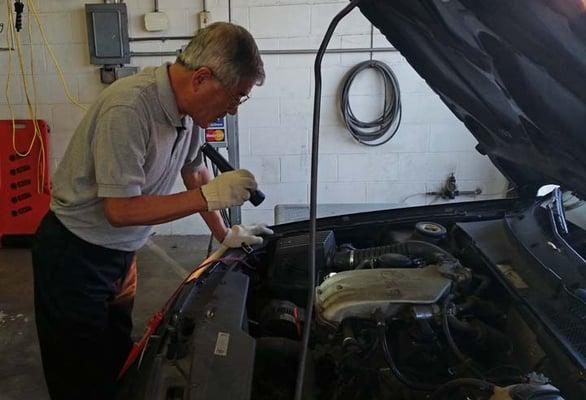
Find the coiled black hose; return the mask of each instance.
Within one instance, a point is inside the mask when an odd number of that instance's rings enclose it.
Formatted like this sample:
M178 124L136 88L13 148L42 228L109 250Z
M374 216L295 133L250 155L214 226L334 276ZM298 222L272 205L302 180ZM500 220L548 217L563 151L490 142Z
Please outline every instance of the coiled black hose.
M340 103L342 117L346 126L353 138L364 145L373 146L381 145L389 141L396 133L400 124L401 116L401 105L399 84L397 79L390 67L381 61L373 60L369 60L358 64L349 71L341 88ZM383 112L379 117L372 121L368 122L364 122L358 119L353 112L350 105L349 93L352 84L356 76L361 72L368 68L373 68L381 74L384 82L385 95Z

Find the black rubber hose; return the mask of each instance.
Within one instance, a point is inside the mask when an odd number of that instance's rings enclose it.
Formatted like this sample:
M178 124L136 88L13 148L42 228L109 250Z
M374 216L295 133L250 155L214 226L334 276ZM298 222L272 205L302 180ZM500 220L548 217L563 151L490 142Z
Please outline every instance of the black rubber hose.
M506 335L498 330L479 321L474 325L461 321L455 317L451 316L448 317L449 327L459 332L473 340L477 349L483 349L487 351L492 351L500 353L509 354L512 352L513 347L510 341Z
M341 270L349 268L355 268L365 261L374 259L386 254L395 253L414 258L423 258L428 263L432 263L437 262L439 257L450 260L456 260L454 256L440 247L430 243L421 241L415 241L411 240L403 243L397 243L390 245L373 247L362 249L356 249L346 248L336 253L334 257L334 262L336 269Z
M480 295L487 289L491 282L490 278L486 276L479 274L475 274L475 276L480 282L479 286L476 288L473 294L474 296L478 296Z
M457 358L464 363L467 363L471 360L463 354L458 347L453 338L450 331L448 320L448 308L452 303L453 295L449 295L443 304L442 311L442 325L443 331L449 346L452 351Z
M454 330L468 334L477 338L480 334L478 329L471 325L467 323L460 320L453 316L448 316L448 320L450 328L454 329Z
M441 400L445 396L455 389L464 386L468 386L475 387L490 394L494 393L495 385L489 382L483 380L471 378L462 378L460 379L456 379L443 384L431 395L430 400Z
M379 341L381 344L384 358L394 376L402 383L408 387L413 390L424 391L430 392L435 390L439 387L436 385L414 382L408 378L404 376L401 372L397 367L392 357L391 349L389 347L388 342L386 337L385 324L379 321L378 326Z
M370 146L378 146L388 142L396 133L399 127L401 118L401 104L399 83L391 68L386 64L380 61L374 60L368 60L358 64L349 71L341 88L340 101L340 108L343 119L347 129L355 140L362 144ZM370 68L376 70L383 78L385 94L383 111L381 115L373 121L365 122L358 119L353 112L350 105L350 89L354 80L359 73Z
M395 252L416 258L423 258L430 262L436 262L439 254L446 259L456 260L454 256L440 247L431 243L422 241L407 241L405 242L392 245L394 252Z
M454 296L450 295L446 300L443 305L442 310L442 325L443 331L449 346L452 351L457 358L473 372L478 376L484 378L483 373L479 369L474 366L472 359L463 354L459 348L454 340L452 335L450 331L448 311L448 307L452 304L451 302ZM455 320L461 323L457 326L466 330L467 333L474 333L476 336L478 331L471 331L467 325L467 324L462 323L454 318L451 319Z
M358 265L355 269L365 269L388 268L408 268L416 266L412 260L407 256L401 254L395 253L387 253L379 256L375 258L365 260Z
M267 352L274 353L282 357L289 359L296 359L299 355L300 345L299 341L286 338L282 337L262 337L256 339L256 345L257 351L262 351Z

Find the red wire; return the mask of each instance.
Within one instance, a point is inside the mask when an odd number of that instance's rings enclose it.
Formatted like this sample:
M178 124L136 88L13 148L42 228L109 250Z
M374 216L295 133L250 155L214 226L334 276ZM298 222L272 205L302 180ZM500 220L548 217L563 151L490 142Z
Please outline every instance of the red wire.
M145 347L148 341L148 339L159 326L168 310L171 303L175 301L182 288L193 274L199 270L208 266L214 263L218 263L230 261L238 262L253 270L255 269L242 258L234 257L221 257L221 258L210 260L200 265L191 272L182 282L160 310L153 315L147 324L147 326L143 335L139 341L134 343L132 348L125 362L118 375L118 381L124 375Z

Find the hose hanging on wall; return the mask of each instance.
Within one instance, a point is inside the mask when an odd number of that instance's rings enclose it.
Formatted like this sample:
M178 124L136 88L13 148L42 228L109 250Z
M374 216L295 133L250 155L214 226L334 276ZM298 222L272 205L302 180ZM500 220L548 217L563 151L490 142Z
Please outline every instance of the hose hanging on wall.
M340 100L341 113L346 126L353 138L360 143L370 146L378 146L388 142L396 133L400 124L401 116L401 109L400 90L398 80L389 66L381 61L375 60L368 60L358 64L349 71L342 86ZM373 68L381 74L384 82L384 109L382 114L375 120L368 122L361 121L354 114L350 106L350 102L349 95L351 86L356 76L361 72L368 68Z

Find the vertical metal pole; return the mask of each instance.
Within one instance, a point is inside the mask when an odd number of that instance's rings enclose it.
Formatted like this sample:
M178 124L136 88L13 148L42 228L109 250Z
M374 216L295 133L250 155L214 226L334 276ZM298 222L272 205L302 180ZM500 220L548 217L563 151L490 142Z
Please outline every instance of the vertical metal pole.
M208 142L218 151L222 148L226 148L228 155L227 159L230 165L236 169L240 169L239 148L238 119L237 115L226 115L224 128L225 130L225 140L222 142ZM230 224L233 226L241 223L241 207L230 207L229 212ZM200 142L202 144L206 143L205 129L199 128Z
M228 161L235 169L240 169L239 154L239 143L238 120L238 115L226 115L226 131L227 141ZM241 223L241 207L230 207L230 220L232 225L236 225Z

